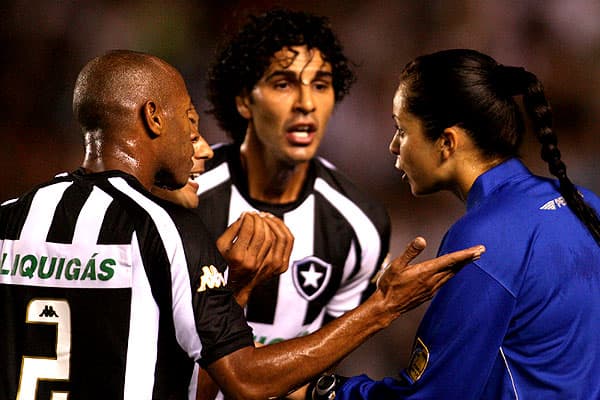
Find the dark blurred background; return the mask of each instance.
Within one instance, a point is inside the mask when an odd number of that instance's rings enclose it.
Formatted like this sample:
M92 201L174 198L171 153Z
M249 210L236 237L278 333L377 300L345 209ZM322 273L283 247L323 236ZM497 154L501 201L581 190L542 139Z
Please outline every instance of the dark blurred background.
M167 60L182 72L194 100L200 110L207 110L204 85L206 68L222 35L236 28L248 13L259 12L276 5L309 11L329 17L349 56L357 65L358 81L347 98L337 107L320 153L347 173L352 179L385 203L392 217L393 228L392 249L396 255L413 236L424 235L430 244L421 258L434 256L443 233L463 212L463 205L448 193L415 199L392 166L395 161L386 148L393 134L391 103L401 68L417 55L447 48L465 47L479 50L492 56L501 63L523 66L542 79L555 112L555 128L559 136L559 145L571 176L575 182L600 192L599 141L595 138L600 122L600 0L413 0L230 1L159 1L155 0L9 1L0 4L0 37L3 55L0 70L0 202L17 196L32 185L46 180L57 173L77 168L82 158L82 140L71 113L71 95L77 73L88 60L110 49L125 48L153 53ZM342 363L341 372L349 374L366 373L376 378L394 374L406 364L416 327L425 309L425 305L405 315L388 329L373 338ZM545 167L539 159L539 147L531 136L523 146L523 158L534 172L547 176ZM201 130L210 143L228 140L209 115L201 115Z

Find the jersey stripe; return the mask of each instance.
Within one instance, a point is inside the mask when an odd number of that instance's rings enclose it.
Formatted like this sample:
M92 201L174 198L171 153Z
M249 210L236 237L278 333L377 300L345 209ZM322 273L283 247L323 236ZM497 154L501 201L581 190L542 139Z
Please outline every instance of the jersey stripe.
M376 264L381 250L380 237L375 227L370 220L351 200L344 196L333 188L323 179L317 178L315 182L315 190L319 192L347 219L354 230L363 253L362 261L363 265L372 265Z
M299 260L303 258L308 254L314 254L314 235L313 222L315 218L314 212L315 208L315 198L311 194L298 208L285 214L284 221L292 232L303 232L303 235L298 235L294 242L294 245L290 260ZM309 303L304 300L296 290L289 290L294 287L292 271L288 270L289 272L281 275L281 279L283 284L279 286L279 298L281 299L277 308L275 320L282 326L292 326L297 325L296 320L301 316L304 326L307 322L307 312ZM310 318L310 321L319 325L321 321L314 321L315 318ZM299 334L302 332L288 332L288 334ZM294 310L293 314L289 310Z
M29 213L21 230L21 236L27 237L30 242L45 242L54 214L57 205L61 199L64 192L73 182L60 182L53 185L41 188L36 193L30 206Z
M123 178L110 178L109 182L135 201L147 211L155 223L171 263L172 295L173 312L177 339L182 348L186 350L191 358L195 360L199 359L201 348L200 339L196 330L192 307L190 279L182 242L177 230L171 218L165 210L136 190L130 187Z
M98 221L102 221L108 208L112 201L112 197L107 194L97 187L94 187L91 193L82 208L76 223L72 243L93 245L97 243L100 230L102 226Z
M73 238L75 226L78 219L79 214L89 195L93 187L82 187L78 185L71 185L65 191L56 207L52 221L46 240L50 242L61 243L71 243ZM95 221L93 225L98 224Z
M157 353L159 325L159 309L154 299L148 278L142 261L137 236L135 233L132 241L133 261L133 284L132 288L129 336L127 351L127 360L125 373L124 400L147 399L152 398L154 377L157 358Z

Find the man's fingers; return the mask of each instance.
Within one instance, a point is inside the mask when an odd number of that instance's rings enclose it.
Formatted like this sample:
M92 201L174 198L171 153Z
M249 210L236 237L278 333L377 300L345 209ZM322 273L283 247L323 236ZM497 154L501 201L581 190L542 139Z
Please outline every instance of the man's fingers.
M480 258L485 251L485 248L482 244L465 249L443 255L431 260L431 269L439 271L446 271L450 270L454 273L458 272L463 266Z
M274 240L274 244L270 254L271 261L279 270L276 272L280 273L284 272L288 267L290 255L293 244L293 236L286 225L278 218L269 214L265 216L265 222L270 228L275 236Z
M218 238L221 240L226 241L230 243L234 241L234 239L238 236L242 223L243 215L234 222L229 226L228 226L223 234Z
M408 244L404 252L392 262L394 266L398 266L402 267L407 265L415 258L424 250L426 246L426 240L422 237L416 237Z
M241 251L246 251L250 244L253 238L256 234L256 221L254 213L244 213L241 217L241 224L235 244L237 248Z
M268 257L270 249L274 246L277 239L274 235L269 226L266 222L264 216L256 214L255 216L256 220L255 224L260 234L253 238L253 243L251 243L258 265L263 266L266 258Z
M229 251L234 240L238 235L242 222L243 214L240 218L230 225L216 241L217 247L222 254Z

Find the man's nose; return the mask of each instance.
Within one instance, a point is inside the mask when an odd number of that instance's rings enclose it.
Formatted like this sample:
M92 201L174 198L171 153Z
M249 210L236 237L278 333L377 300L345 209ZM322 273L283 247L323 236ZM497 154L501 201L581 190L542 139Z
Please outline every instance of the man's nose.
M301 83L299 86L298 95L295 107L296 110L302 112L303 114L307 114L315 111L315 105L313 99L312 88L310 84Z

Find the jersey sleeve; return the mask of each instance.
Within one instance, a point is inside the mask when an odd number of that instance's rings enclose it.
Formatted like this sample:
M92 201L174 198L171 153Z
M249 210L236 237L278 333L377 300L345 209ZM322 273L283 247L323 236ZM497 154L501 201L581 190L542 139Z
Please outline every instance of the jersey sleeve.
M200 364L205 366L228 354L247 346L253 346L252 330L246 322L243 310L235 300L234 294L227 286L225 277L226 263L216 248L215 240L195 213L187 213L188 210L175 210L182 215L177 216L180 231L188 263L194 315L196 327L202 346Z
M351 378L341 388L341 399L372 399L387 398L410 399L479 399L488 379L500 356L502 341L507 329L515 302L513 297L500 285L475 264L469 264L447 284L443 287L432 302L418 330L409 365L394 379L388 378L378 381L373 380L363 375Z
M514 297L478 266L474 263L468 265L443 287L432 302L418 330L409 365L402 371L397 379L386 378L380 381L374 381L365 376L351 378L343 387L341 399L374 399L391 397L401 399L478 399L485 387L487 379L499 357L502 341L507 329L515 302Z

